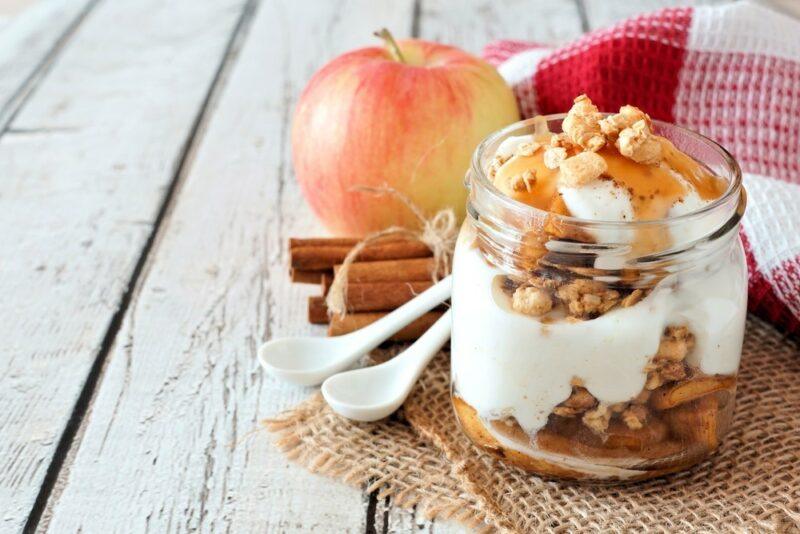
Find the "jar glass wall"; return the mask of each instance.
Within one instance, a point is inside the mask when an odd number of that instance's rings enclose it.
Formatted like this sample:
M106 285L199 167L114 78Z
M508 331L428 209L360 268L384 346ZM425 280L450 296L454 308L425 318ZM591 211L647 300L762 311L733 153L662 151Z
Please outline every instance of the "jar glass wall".
M724 195L698 210L665 220L622 222L597 222L560 215L517 202L496 189L487 175L493 153L505 138L533 132L538 122L528 119L492 135L478 147L466 179L469 190L468 215L458 240L453 269L453 326L452 339L453 405L463 429L473 442L510 463L542 475L581 479L639 480L684 469L714 452L731 423L745 320L747 291L746 264L737 229L746 204L738 166L727 152L709 139L670 124L654 122L656 132L728 183ZM519 306L537 306L536 294L551 294L546 314L519 313ZM559 132L562 115L546 117L550 131Z

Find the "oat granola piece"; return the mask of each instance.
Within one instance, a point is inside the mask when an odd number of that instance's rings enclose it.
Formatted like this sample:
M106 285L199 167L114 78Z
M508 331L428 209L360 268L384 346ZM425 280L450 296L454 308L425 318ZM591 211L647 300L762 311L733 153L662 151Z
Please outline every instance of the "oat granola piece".
M494 179L494 178L499 170L510 158L505 157L501 155L497 154L492 160L489 166L489 173L490 177Z
M607 117L599 121L599 125L602 132L610 139L615 140L621 131L632 126L637 121L644 120L650 125L650 117L636 106L626 105L621 107L619 113Z
M597 401L584 386L584 381L577 377L573 377L570 382L572 388L572 392L568 398L553 409L554 414L564 417L574 417L597 405Z
M646 366L647 378L645 388L651 391L656 389L667 383L681 380L687 377L685 365L681 362L674 362L666 360L654 360L654 362Z
M687 373L684 365L682 362L666 361L661 363L658 371L664 381L677 381L687 377Z
M650 165L656 165L661 161L662 155L661 144L656 136L652 133L648 123L644 120L639 120L630 127L621 131L617 140L616 145L622 155L627 157L635 162Z
M594 152L602 148L606 144L606 139L601 130L599 122L602 117L597 108L585 94L579 96L575 99L572 107L562 122L562 129L573 142L587 150Z
M579 187L588 183L602 176L607 170L607 165L604 159L594 152L583 152L566 159L560 165L560 182L567 187Z
M540 316L548 312L552 309L552 300L548 292L539 288L530 286L518 287L512 298L512 307L515 311L529 315L536 316Z
M512 178L511 183L512 189L517 192L531 192L536 182L536 174L534 169L527 169L523 173Z
M658 371L658 367L656 365L648 364L645 368L647 375L645 386L645 390L652 391L660 387L665 382Z
M653 356L653 361L646 366L647 377L645 388L652 391L666 383L684 379L687 375L686 367L684 361L686 357L694 346L695 340L694 336L686 326L670 326L664 329L657 353Z
M534 142L526 142L519 145L516 150L515 155L524 157L528 157L533 155L541 146L541 144Z
M560 284L558 280L544 276L537 276L532 277L528 279L528 284L535 287L542 289L551 290L556 290Z
M562 132L563 133L553 134L550 139L550 147L559 147L567 149L570 149L575 147L574 143L571 140L568 135Z
M642 299L644 295L644 291L641 289L636 289L621 300L621 306L626 308L634 305Z
M598 316L610 310L619 303L620 295L618 291L608 288L605 283L596 280L582 279L576 279L558 288L557 293L558 298L566 304L570 315L580 318L589 318Z
M545 166L549 169L557 169L563 161L567 159L567 152L565 148L561 147L554 147L550 146L545 150L543 158Z
M686 326L671 326L666 328L662 338L655 358L669 360L675 362L683 361L694 346L695 342L695 337Z
M628 428L635 430L642 429L647 419L648 412L645 406L635 404L630 406L622 412L621 418Z
M595 408L585 412L582 418L582 422L589 428L596 433L601 435L605 433L611 418L612 412L608 409L607 405L601 403Z

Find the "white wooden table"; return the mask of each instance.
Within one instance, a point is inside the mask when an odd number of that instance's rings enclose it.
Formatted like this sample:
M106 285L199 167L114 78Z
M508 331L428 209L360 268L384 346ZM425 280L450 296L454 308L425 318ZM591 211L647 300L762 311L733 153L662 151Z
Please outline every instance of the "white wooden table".
M306 324L304 302L311 289L287 282L286 237L320 234L292 176L288 130L295 98L313 72L332 57L356 46L375 44L370 32L384 25L400 36L412 35L458 45L476 53L492 38L509 37L560 43L639 11L680 3L657 0L473 0L6 0L0 2L0 398L0 532L38 531L79 532L265 531L270 532L455 532L458 526L430 522L367 494L294 467L272 447L257 422L301 402L312 390L282 384L261 373L255 359L256 346L272 336L323 332Z

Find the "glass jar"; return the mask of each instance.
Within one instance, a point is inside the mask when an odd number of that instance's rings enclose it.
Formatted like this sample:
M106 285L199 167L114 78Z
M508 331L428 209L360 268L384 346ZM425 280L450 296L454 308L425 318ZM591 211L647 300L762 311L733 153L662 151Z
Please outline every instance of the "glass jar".
M739 167L728 152L709 139L679 127L654 120L654 131L728 183L725 194L694 212L658 221L598 222L545 212L502 195L487 176L491 159L499 144L508 137L533 133L537 122L527 119L489 136L477 149L465 181L469 191L468 213L457 242L453 268L452 401L463 431L477 445L509 463L540 475L587 480L640 480L682 470L702 460L717 448L731 421L746 314L747 290L746 263L738 232L746 201ZM525 287L541 288L553 295L554 308L541 318L520 313L511 306L516 292ZM562 115L545 116L550 131L559 133ZM569 317L576 309L581 318Z

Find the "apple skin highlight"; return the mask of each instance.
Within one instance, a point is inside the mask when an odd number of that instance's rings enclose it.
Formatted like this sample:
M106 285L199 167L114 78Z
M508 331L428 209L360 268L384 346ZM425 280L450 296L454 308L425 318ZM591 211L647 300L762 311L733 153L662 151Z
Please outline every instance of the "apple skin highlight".
M333 234L358 236L394 225L416 227L417 222L412 213L397 199L353 190L356 186L393 187L405 194L426 213L430 214L447 207L453 208L460 220L464 215L466 192L462 184L474 149L488 134L520 119L513 92L491 65L457 48L419 40L405 40L398 43L406 63L397 61L387 49L380 47L362 48L336 58L315 74L299 99L292 128L293 163L302 191L317 216Z

